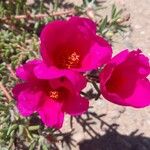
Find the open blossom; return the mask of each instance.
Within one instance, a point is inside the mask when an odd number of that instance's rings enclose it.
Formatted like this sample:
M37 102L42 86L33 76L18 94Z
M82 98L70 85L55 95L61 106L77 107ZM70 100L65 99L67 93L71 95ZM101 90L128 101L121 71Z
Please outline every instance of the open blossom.
M117 55L107 64L103 70L100 75L100 85L102 92L103 96L108 100L112 102L120 105L136 107L137 108L144 107L150 105L150 82L147 78L150 73L150 68L149 59L140 52L142 51L138 50L130 52L126 50Z
M20 79L24 80L24 82L16 85L13 90L13 93L17 102L17 107L20 113L24 116L28 116L35 112L37 112L40 116L44 124L45 124L50 127L60 128L62 125L64 118L64 113L67 113L71 115L79 115L87 111L89 105L88 100L80 96L80 91L84 88L86 84L86 80L82 76L78 76L74 79L74 83L70 82L67 78L63 77L55 79L49 80L47 80L37 79L35 75L34 74L34 68L42 62L38 60L34 60L29 62L22 66L17 69L17 75Z
M87 18L73 17L68 20L59 20L48 23L44 28L41 33L40 40L41 38L41 42L40 49L41 53L44 63L35 68L35 73L38 78L46 78L44 79L56 78L62 76L67 76L68 78L72 78L74 74L72 73L75 72L82 72L91 70L96 68L109 61L111 57L112 53L112 50L110 44L101 37L96 35L96 24Z

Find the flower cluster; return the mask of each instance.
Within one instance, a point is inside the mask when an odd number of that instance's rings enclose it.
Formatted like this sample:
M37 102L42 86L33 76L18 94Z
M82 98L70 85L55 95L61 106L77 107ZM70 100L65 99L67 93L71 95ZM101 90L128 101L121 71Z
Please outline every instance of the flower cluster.
M100 88L103 96L108 100L114 103L121 105L137 107L144 107L150 105L150 83L147 77L150 73L150 68L149 59L138 50L129 52L128 50L123 51L111 59L112 55L112 49L110 44L104 39L96 34L96 24L92 21L86 18L72 17L68 20L59 20L48 23L41 32L40 41L41 39L40 52L43 59L32 60L17 68L16 73L17 75L23 82L14 86L13 93L16 100L18 111L24 116L28 116L35 112L37 112L44 124L50 127L60 128L63 125L64 113L72 115L80 115L85 112L86 112L89 106L89 101L80 95L80 92L85 88L88 81L86 78L85 72L94 70L104 66L99 75Z

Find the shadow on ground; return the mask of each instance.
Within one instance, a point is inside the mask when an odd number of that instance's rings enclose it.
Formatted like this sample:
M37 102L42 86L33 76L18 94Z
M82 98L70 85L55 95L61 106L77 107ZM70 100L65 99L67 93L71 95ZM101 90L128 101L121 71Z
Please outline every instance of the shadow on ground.
M138 130L137 130L133 132L129 135L122 135L115 130L110 130L108 129L104 135L100 136L98 136L90 140L85 140L80 143L79 144L79 149L82 150L150 150L150 138L142 136L144 134L136 135L138 132Z
M78 124L80 124L83 130L90 138L89 140L83 140L82 142L78 143L79 149L80 150L150 150L150 137L144 137L144 134L139 131L141 130L136 129L128 135L123 135L118 132L118 129L119 125L114 123L112 124L110 124L103 119L106 115L107 114L103 114L99 115L93 112L87 112L86 114L86 118L84 115L84 119L82 116L78 117L75 118ZM76 145L75 141L72 140L72 137L73 133L71 132L72 133L68 133L63 136L62 143L66 143L68 146L70 150L71 148L71 147ZM100 126L99 131L94 127L95 123L96 124ZM101 133L100 131L104 131L104 133L103 135L99 134ZM97 120L98 122L96 123L95 121ZM71 121L73 119L72 117Z

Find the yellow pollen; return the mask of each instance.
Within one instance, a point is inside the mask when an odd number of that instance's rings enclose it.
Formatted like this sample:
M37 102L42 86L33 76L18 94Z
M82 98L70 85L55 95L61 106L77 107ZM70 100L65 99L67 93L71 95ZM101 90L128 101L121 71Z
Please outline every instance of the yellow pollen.
M54 99L58 99L59 97L60 96L58 91L54 90L55 91L50 91L49 94L50 98Z
M79 64L80 58L79 60L80 56L81 55L79 55L75 52L73 52L67 59L66 67L69 68L75 67L75 66Z

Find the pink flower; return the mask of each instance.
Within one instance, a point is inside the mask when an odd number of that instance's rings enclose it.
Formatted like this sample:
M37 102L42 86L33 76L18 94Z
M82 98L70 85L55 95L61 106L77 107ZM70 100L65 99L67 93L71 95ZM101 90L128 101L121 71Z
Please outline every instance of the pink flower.
M150 105L150 83L147 77L150 73L150 68L149 59L140 52L142 51L138 50L130 52L126 50L117 55L107 64L103 70L100 75L100 84L102 93L105 98L110 101L117 104L126 106L130 106L138 108L143 107Z
M36 74L38 78L43 78L47 79L56 78L62 76L66 76L69 78L73 78L74 72L79 72L88 71L94 69L95 69L105 63L108 62L111 57L112 53L112 51L111 47L103 38L96 35L96 24L87 18L73 17L72 18L66 21L62 20L59 20L51 22L46 25L42 31L40 39L41 39L41 52L44 63L40 65L38 65L35 69L35 74Z
M41 63L41 61L35 60L29 62L22 66L17 69L17 75L26 82L19 84L18 84L14 87L13 92L17 102L17 107L20 113L24 116L28 116L35 112L38 112L41 118L44 123L45 124L50 127L60 128L62 125L64 117L64 113L67 113L71 115L79 115L87 111L89 105L88 100L80 96L80 91L84 88L86 84L86 79L81 76L76 76L73 83L68 80L67 78L63 77L51 80L47 80L37 79L35 75L34 74L34 68Z

